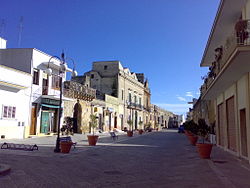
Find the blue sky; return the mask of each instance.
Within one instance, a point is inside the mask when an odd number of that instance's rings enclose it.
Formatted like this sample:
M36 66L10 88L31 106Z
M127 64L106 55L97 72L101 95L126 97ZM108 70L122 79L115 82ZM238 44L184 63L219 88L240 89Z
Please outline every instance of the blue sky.
M217 9L219 4L219 0L124 0L15 0L1 1L0 12L0 19L1 23L0 35L8 41L7 48L14 48L18 47L25 48L36 48L45 52L51 55L60 55L63 48L67 57L73 58L76 63L76 69L80 75L91 69L91 65L93 61L107 60L120 60L124 67L129 67L132 72L143 72L149 80L152 95L151 102L178 114L184 114L188 109L187 102L194 97L198 97L199 88L202 83L201 77L207 72L207 68L200 68L199 66ZM21 16L23 17L23 28L20 47L18 44L19 22Z

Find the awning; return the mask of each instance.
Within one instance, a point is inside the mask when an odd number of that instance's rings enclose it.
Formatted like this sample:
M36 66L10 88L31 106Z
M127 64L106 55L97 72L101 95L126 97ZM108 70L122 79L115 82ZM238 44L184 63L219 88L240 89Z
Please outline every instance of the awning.
M40 105L42 106L52 108L60 108L60 107L56 105L42 104Z
M56 100L60 100L59 96L53 95L42 95L42 98L46 98ZM74 101L74 99L69 98L62 96L62 101Z

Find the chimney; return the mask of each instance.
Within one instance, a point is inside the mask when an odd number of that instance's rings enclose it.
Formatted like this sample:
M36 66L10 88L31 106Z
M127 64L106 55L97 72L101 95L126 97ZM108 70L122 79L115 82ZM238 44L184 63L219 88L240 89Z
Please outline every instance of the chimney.
M0 49L6 49L7 42L8 41L0 37Z

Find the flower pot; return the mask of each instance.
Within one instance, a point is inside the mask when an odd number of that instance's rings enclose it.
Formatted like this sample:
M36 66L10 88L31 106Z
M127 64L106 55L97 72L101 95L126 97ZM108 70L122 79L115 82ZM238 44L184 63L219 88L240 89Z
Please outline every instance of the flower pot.
M192 146L193 144L195 146L198 139L198 136L194 135L188 135L188 137Z
M211 152L212 150L212 146L214 145L207 143L205 144L199 143L196 144L198 151L198 152L201 158L205 159L209 159L210 157Z
M143 132L143 130L141 128L139 131L140 136Z
M128 137L132 137L133 135L133 131L127 131L127 135Z
M60 142L61 153L69 153L72 145L73 145L73 142Z
M91 146L95 146L98 140L98 137L100 136L92 135L87 135L89 144Z
M184 130L185 135L188 136L193 134L189 131L185 130Z

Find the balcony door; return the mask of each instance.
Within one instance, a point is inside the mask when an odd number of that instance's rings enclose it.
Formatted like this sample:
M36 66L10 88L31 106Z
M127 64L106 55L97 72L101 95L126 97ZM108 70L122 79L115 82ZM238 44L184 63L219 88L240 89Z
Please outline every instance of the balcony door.
M42 95L48 95L48 76L47 75L43 77L42 86Z

